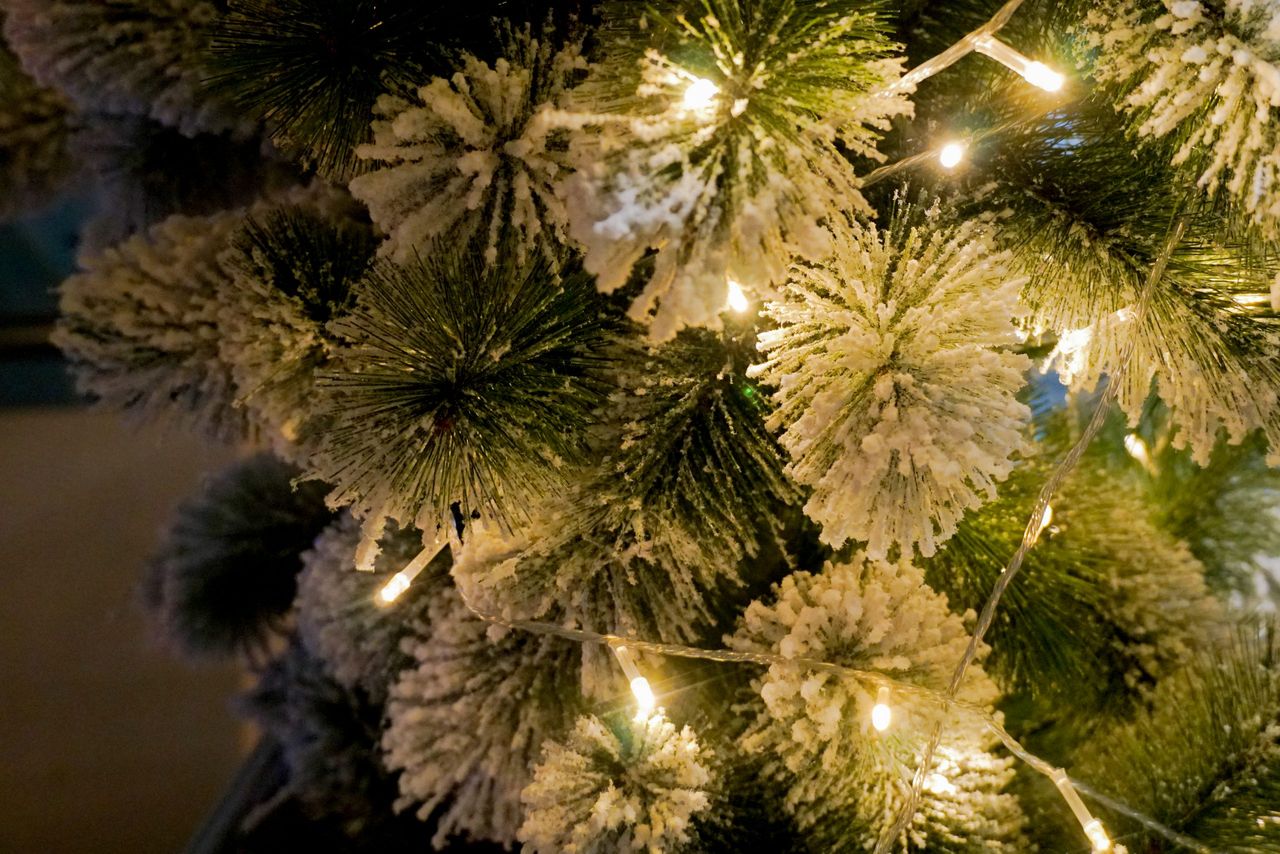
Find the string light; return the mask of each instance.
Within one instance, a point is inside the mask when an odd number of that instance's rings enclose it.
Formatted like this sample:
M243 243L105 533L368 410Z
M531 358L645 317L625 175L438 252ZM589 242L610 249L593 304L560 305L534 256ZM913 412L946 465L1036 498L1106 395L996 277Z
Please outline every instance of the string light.
M402 569L390 578L386 584L378 591L377 598L382 604L389 605L397 600L404 592L408 590L414 580L441 551L447 543L447 537L441 536L438 540L422 550Z
M1032 60L990 34L981 34L972 41L975 50L1004 65L1019 74L1029 83L1048 92L1057 92L1063 87L1065 79L1062 75L1040 62Z
M739 283L732 279L728 279L728 286L726 307L733 312L741 314L747 311L750 306L750 304L742 287Z
M1092 816L1080 797L1065 771L1057 768L1053 773L1052 779L1079 822L1095 853L1112 851L1112 844L1101 822Z
M630 651L625 645L619 644L610 644L628 681L637 705L635 719L638 723L647 721L656 707L656 697L649 682L640 672Z
M889 705L890 695L890 690L888 686L879 686L876 702L871 711L871 722L873 727L880 732L887 730L892 721L892 711Z
M1054 512L1051 504L1046 504L1045 508L1042 514L1036 536L1037 539L1052 524Z
M683 95L681 104L683 108L689 111L699 113L705 113L712 107L720 90L716 84L704 78L695 78L686 89Z
M1123 443L1126 450L1133 458L1144 466L1149 466L1150 462L1150 458L1148 448L1145 442L1140 436L1135 433L1129 433L1124 438Z
M954 168L961 163L964 158L966 151L966 147L963 142L952 141L943 145L939 152L938 159L942 168L949 170Z

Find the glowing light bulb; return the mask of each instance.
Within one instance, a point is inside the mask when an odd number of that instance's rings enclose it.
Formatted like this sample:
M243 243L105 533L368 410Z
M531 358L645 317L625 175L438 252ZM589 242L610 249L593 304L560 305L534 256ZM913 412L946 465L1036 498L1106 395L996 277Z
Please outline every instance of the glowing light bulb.
M1063 87L1065 79L1062 75L1040 62L1032 60L990 34L985 34L974 40L973 45L977 51L999 62L1020 75L1029 83L1049 92L1057 92Z
M892 710L888 704L890 697L890 689L886 686L880 686L876 702L871 711L871 723L876 730L882 732L888 729L892 720Z
M1111 842L1105 830L1098 819L1091 819L1084 826L1084 832L1089 839L1094 852L1103 852L1110 851L1112 847Z
M1094 852L1107 852L1112 850L1112 844L1101 822L1092 816L1064 770L1056 768L1050 776L1078 821Z
M630 686L637 703L637 708L635 720L641 722L648 720L656 705L656 697L647 679L641 675L630 680Z
M1123 441L1125 449L1133 458L1144 466L1148 466L1150 462L1149 450L1145 442L1141 437L1134 433L1130 433L1125 436Z
M448 541L446 536L440 535L434 543L420 551L404 568L391 577L388 581L379 591L377 596L382 604L389 605L401 596L404 592L408 590L414 580L443 549Z
M726 307L732 311L740 314L746 312L750 306L749 301L740 284L732 279L728 279L728 286Z
M687 110L695 112L705 112L712 106L720 90L716 84L703 78L696 78L686 89L682 98L682 106Z
M1053 516L1053 510L1052 505L1046 505L1041 517L1038 529L1036 534L1037 538L1052 524Z
M630 652L624 645L615 642L611 644L613 650L625 677L629 680L630 687L637 704L635 720L641 722L647 721L654 710L656 705L656 698L651 686L647 679L641 675L633 657Z
M1055 92L1060 91L1066 79L1059 73L1054 71L1039 61L1031 61L1022 71L1022 75L1029 83L1049 92Z
M397 573L379 590L379 596L382 601L389 604L394 601L410 587L410 581L403 571Z
M939 151L939 163L943 168L948 170L952 169L961 163L966 152L966 147L962 142L953 141L945 144Z

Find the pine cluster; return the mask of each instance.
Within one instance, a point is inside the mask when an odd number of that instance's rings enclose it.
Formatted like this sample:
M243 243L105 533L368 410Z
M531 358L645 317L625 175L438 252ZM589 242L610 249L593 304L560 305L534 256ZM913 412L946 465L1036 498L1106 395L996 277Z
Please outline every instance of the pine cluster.
M63 283L56 335L83 392L101 404L253 450L180 508L140 589L162 635L181 654L241 658L259 680L238 705L260 727L278 790L263 810L296 814L345 850L495 845L533 852L851 851L1076 851L1103 827L1130 850L1280 850L1280 663L1268 611L1280 603L1280 475L1280 13L1256 0L1027 1L1001 13L995 0L700 0L474 4L456 11L404 0L0 0L0 217L13 217L87 177L100 207L83 233L78 272ZM903 74L995 17L979 52L932 75ZM1098 823L1081 822L1041 772L1065 767ZM988 626L978 619L994 588L1012 578ZM1035 89L1051 67L1065 76L1059 91ZM253 847L253 821L225 845ZM1028 543L1020 573L1004 575L1011 556Z

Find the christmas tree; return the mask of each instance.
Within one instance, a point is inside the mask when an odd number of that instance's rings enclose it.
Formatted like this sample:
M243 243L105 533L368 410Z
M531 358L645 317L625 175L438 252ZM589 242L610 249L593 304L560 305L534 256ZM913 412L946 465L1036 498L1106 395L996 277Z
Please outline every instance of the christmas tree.
M241 659L258 682L236 705L261 727L261 746L193 849L262 851L313 844L345 850L514 849L530 852L857 851L1280 851L1280 647L1271 618L1280 590L1265 561L1280 551L1280 6L1270 0L883 0L615 0L438 5L412 0L0 0L0 216L17 216L74 183L93 182L100 206L84 233L78 272L63 283L57 338L84 392L104 405L254 451L180 508L140 590L176 653Z

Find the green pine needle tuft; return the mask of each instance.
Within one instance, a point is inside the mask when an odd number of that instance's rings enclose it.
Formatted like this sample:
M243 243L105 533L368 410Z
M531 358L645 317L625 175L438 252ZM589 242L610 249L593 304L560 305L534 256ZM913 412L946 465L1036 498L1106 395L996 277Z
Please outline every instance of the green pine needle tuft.
M317 167L321 173L338 179L348 177L356 171L355 147L369 139L373 102L384 91L406 92L428 79L423 60L432 49L432 22L437 6L415 0L233 0L229 13L219 23L211 41L209 85L241 107L268 121L276 144Z
M487 268L481 259L440 246L405 267L385 263L374 268L361 284L357 307L334 328L350 341L333 369L320 376L327 398L320 408L334 419L323 440L315 473L337 485L332 501L354 504L358 513L383 515L433 531L456 502L463 510L504 520L525 514L531 499L555 490L566 467L581 458L594 411L602 402L607 389L600 376L603 331L590 277L572 268L557 276L544 259L532 259L524 267L502 262Z
M1156 690L1150 710L1120 728L1105 731L1081 750L1082 759L1071 769L1073 776L1120 798L1130 806L1218 851L1280 851L1280 670L1275 625L1242 628L1238 639L1223 649L1210 652ZM1140 847L1148 838L1139 825L1123 837L1130 850L1155 850ZM1115 833L1129 826L1127 821L1116 815L1107 822Z

